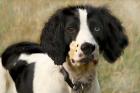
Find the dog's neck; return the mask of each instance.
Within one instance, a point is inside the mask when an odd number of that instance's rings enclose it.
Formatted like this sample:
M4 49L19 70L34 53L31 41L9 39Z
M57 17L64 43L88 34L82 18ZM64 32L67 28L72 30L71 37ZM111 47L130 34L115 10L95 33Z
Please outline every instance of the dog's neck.
M74 66L70 61L67 57L67 60L66 61L63 65L64 67L69 74L70 78L76 80L83 80L84 77L85 79L92 76L93 78L96 74L96 64L95 64L92 62L91 62L87 64L82 64L78 66Z
M94 82L96 78L96 64L93 63L93 62L86 64L82 64L78 66L73 65L67 57L67 60L66 61L63 65L64 69L68 72L69 76L69 77L73 83L75 83L80 82L83 86L85 91L85 88L87 90L92 86L92 82Z

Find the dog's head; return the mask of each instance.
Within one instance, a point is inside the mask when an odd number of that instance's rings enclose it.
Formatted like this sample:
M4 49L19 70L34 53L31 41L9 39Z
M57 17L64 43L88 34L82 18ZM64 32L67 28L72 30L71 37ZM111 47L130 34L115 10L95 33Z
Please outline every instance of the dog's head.
M102 54L107 61L110 62L115 62L118 57L120 56L124 49L128 44L128 40L123 28L120 22L116 17L111 14L109 10L103 7L100 7L96 8L88 5L86 6L74 6L61 9L58 10L49 20L44 26L41 38L41 45L42 47L54 61L55 63L59 65L65 62L66 56L68 56L68 53L70 49L70 44L71 46L72 42L76 42L76 46L77 46L75 50L76 51L72 59L73 63L75 61L86 61L97 60L99 54Z

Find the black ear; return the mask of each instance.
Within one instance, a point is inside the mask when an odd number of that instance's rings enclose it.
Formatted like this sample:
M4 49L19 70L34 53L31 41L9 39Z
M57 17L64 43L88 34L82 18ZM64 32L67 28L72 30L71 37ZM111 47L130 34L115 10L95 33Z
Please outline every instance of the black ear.
M125 32L123 26L122 26L120 21L114 16L112 15L108 9L104 8L100 8L101 19L103 23L104 27L104 37L105 35L103 43L105 45L102 48L102 52L105 59L109 62L115 62L118 57L120 57L120 56L122 53L124 49L128 44L128 39L126 35L125 36Z
M55 64L60 65L64 63L67 55L67 51L66 44L64 40L64 17L62 13L60 12L62 11L58 11L49 19L48 23L46 23L43 29L41 37L41 46L46 53L53 59Z

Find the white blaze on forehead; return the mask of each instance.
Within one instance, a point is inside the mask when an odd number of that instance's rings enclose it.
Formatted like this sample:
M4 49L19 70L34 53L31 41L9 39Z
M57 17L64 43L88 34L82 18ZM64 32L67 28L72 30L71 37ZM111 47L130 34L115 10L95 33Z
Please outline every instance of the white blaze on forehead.
M87 13L86 9L79 9L79 15L80 25L80 29L78 34L76 40L80 45L84 43L84 42L88 42L92 44L96 44L95 40L89 29L87 21Z
M82 52L83 53L81 49L82 44L84 44L86 42L90 43L96 46L96 50L95 48L96 51L98 46L91 32L90 31L89 27L88 26L87 13L86 9L79 9L79 14L80 26L79 33L77 35L76 39L76 43L77 43L79 47L78 46L77 51L73 59L76 60L78 60L82 58L79 56Z

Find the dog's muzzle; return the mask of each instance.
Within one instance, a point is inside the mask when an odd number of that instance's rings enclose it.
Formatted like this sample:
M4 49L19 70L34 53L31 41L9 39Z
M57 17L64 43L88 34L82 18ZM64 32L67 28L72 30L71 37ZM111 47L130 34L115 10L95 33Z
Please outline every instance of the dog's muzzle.
M75 64L75 63L82 64L86 64L90 62L94 62L98 60L96 60L97 58L97 53L98 55L97 51L98 53L97 48L95 44L93 44L86 42L82 44L81 45L75 42L72 42L70 46L70 50L69 55L72 63Z

